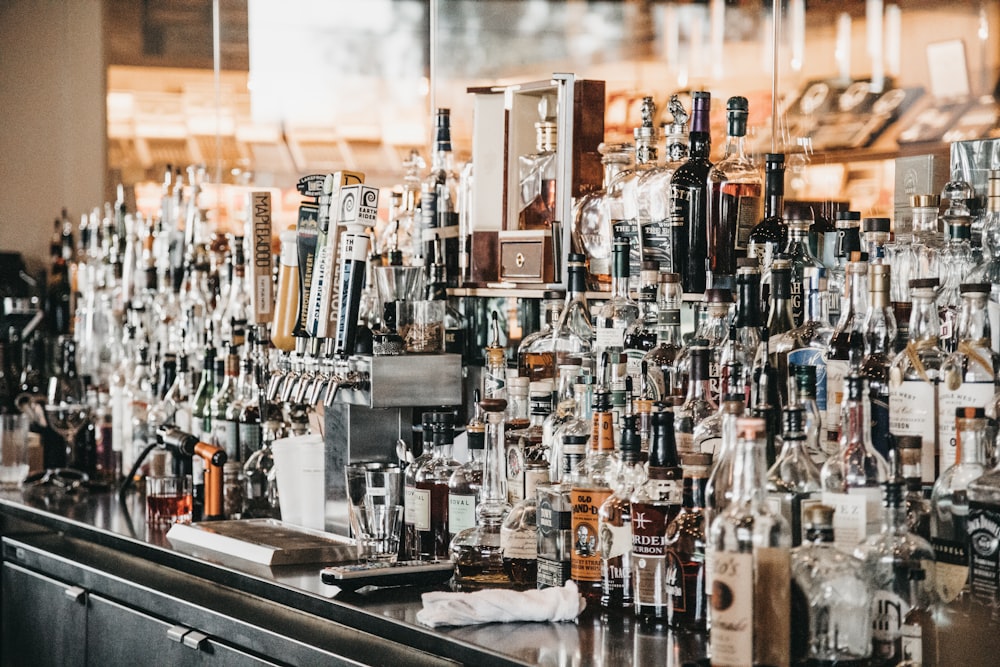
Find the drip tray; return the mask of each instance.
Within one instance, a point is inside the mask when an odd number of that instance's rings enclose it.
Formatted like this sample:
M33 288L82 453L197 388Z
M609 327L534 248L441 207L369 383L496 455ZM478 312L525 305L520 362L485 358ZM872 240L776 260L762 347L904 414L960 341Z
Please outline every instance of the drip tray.
M165 535L173 545L188 545L269 566L321 563L357 561L357 548L353 539L334 534L287 524L275 519L247 519L239 520L174 524Z

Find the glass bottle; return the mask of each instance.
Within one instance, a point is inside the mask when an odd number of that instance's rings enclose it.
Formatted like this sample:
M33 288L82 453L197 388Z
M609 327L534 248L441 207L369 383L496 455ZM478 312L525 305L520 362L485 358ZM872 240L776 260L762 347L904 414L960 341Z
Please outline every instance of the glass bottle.
M233 275L230 285L225 307L216 311L218 313L216 323L221 343L239 346L243 344L248 322L251 316L249 287L245 277L246 267L244 241L244 237L236 236L233 240Z
M600 604L602 608L616 610L631 608L633 604L633 566L632 562L633 530L631 496L645 481L646 475L641 458L641 440L637 429L635 414L625 418L625 425L618 452L618 465L614 475L613 492L600 506L598 512L598 529L601 566L601 588Z
M730 325L730 312L733 302L732 293L727 289L708 288L705 293L705 300L702 312L702 318L698 323L691 340L706 340L709 351L708 376L710 389L713 396L718 397L722 392L721 377L723 366L730 359L726 356L728 336ZM690 346L683 347L675 362L675 375L679 388L674 392L679 395L686 393L690 374Z
M571 479L573 473L585 458L589 435L565 435L560 448L561 456L558 462L553 462L553 468L560 467L558 481L537 487L537 584L539 588L560 587L571 578L571 564L574 540L572 525Z
M645 482L634 489L631 496L632 526L632 581L635 612L641 623L652 625L667 623L671 616L671 587L679 585L681 571L671 572L667 546L667 529L680 510L682 502L681 470L679 466L673 426L673 415L670 411L662 410L652 413L652 435L649 452L648 473Z
M844 410L838 452L825 463L821 471L824 504L834 507L838 513L835 517L838 545L854 546L877 531L881 518L879 510L880 490L888 475L886 460L873 448L864 397L864 379L853 371L845 380L846 393L843 406Z
M788 226L788 241L782 252L789 259L791 266L790 291L790 297L793 320L797 326L801 326L805 320L807 305L806 301L807 297L804 280L809 269L825 269L821 261L813 255L809 245L809 233L810 221L789 221Z
M864 358L865 341L864 336L864 323L869 296L867 281L868 263L861 261L850 261L846 269L846 282L848 299L843 305L839 320L833 330L826 359L827 379L827 408L824 421L827 429L827 440L835 441L839 438L841 426L841 406L846 391L844 382L848 373L859 368Z
M443 238L447 283L449 287L457 287L458 277L458 235L440 231L445 228L458 226L458 176L455 170L451 139L450 108L437 108L435 115L435 140L431 158L431 168L421 187L420 205L421 211L421 236L423 240L422 256L424 265L429 270L433 263L436 242Z
M879 217L867 217L862 219L861 226L863 237L863 249L868 255L871 263L882 263L888 260L885 246L889 243L890 237L891 222L889 218Z
M163 398L159 403L156 410L158 414L157 423L162 424L175 424L180 431L191 432L191 398L194 393L194 389L188 363L188 358L186 354L181 353L177 360L177 371L173 381Z
M791 646L791 602L790 529L783 518L769 509L765 497L766 470L764 456L766 426L763 420L756 418L741 418L737 423L738 437L735 450L733 472L733 503L712 520L707 551L712 575L710 644L713 664L728 665L789 665Z
M900 667L919 667L938 664L938 633L934 618L933 606L925 603L913 602L902 620L900 650L901 662L898 663ZM922 569L913 569L908 572L910 587L909 601L919 601L927 573Z
M486 413L485 454L481 501L476 511L477 521L476 527L459 532L451 541L451 559L457 565L452 586L459 591L472 591L488 588L510 588L511 582L504 569L500 536L501 524L511 508L506 501L505 479L502 471L504 416L506 399L484 398L480 403L481 409Z
M939 597L945 603L953 602L965 586L969 570L968 549L968 526L967 521L969 513L967 488L970 482L981 477L987 472L985 446L989 430L984 408L978 407L962 407L955 410L957 457L954 464L945 469L934 484L931 494L931 543L934 548L937 563L935 578Z
M792 298L791 279L791 262L785 258L780 256L773 258L771 266L771 282L770 305L766 326L770 336L776 336L790 331L796 327ZM775 350L771 347L769 354Z
M781 448L776 460L769 470L767 476L767 486L768 496L773 508L779 510L789 524L792 533L793 543L797 545L801 542L804 528L801 524L802 503L819 494L821 488L820 471L806 450L805 415L801 407L789 407L782 411L782 432L777 443Z
M192 433L202 441L207 442L211 436L211 428L210 405L215 392L216 380L215 376L216 360L216 354L214 346L209 342L204 352L202 366L203 368L200 381L192 399Z
M453 536L449 533L448 514L448 484L452 474L460 464L451 457L454 438L454 415L450 412L437 412L432 415L434 453L432 457L417 470L415 477L416 494L424 496L429 516L426 525L421 521L416 527L417 549L417 557L422 560L432 560L448 558L449 553L449 543Z
M709 266L712 287L728 287L734 290L738 257L745 256L751 228L762 218L762 180L758 170L746 153L745 142L748 113L748 102L745 97L733 96L727 100L727 135L725 156L709 170L708 176L710 199L707 219L709 254Z
M613 250L613 268L610 297L599 309L596 320L596 333L594 343L594 355L599 360L605 351L614 356L624 351L624 336L628 327L640 317L639 307L630 297L628 291L628 278L629 274L627 242L615 240Z
M869 293L868 308L864 321L864 358L859 371L868 382L872 442L883 457L888 455L890 429L889 416L889 369L894 353L894 344L897 333L895 317L889 300L891 268L888 264L869 264Z
M711 99L709 92L695 91L692 95L692 108L690 132L690 156L675 171L671 178L671 217L673 226L671 244L672 270L681 274L684 293L701 293L705 292L708 249L707 244L708 174L712 165L709 159L711 144L709 115Z
M930 608L936 601L934 581L934 553L930 543L907 530L903 499L902 480L896 475L886 483L882 527L879 533L871 536L853 552L862 562L862 572L875 589L871 600L872 638L872 658L882 664L894 664L902 658L902 621L912 606ZM925 573L923 586L911 587L911 572L922 569Z
M860 229L860 211L838 211L836 215L835 228L836 232L834 252L834 264L829 268L828 281L830 322L834 327L840 320L843 306L841 298L850 294L849 287L846 281L846 269L852 253L861 250Z
M792 571L795 583L802 592L809 606L808 657L817 664L854 664L863 662L871 653L871 586L861 573L861 560L834 546L834 508L824 505L813 505L805 511L803 521L805 536L802 545L792 551Z
M720 358L723 369L731 361L739 362L743 371L747 374L745 384L749 386L754 357L760 344L760 332L766 321L761 311L760 292L760 272L757 266L744 265L738 266L736 278L736 297L733 320L728 340ZM726 386L719 386L716 391L727 392Z
M255 365L253 357L248 349L239 364L240 372L236 385L235 396L226 411L225 420L233 425L236 431L237 455L231 460L240 461L246 461L248 457L260 447L259 422L259 409L261 396L255 377ZM244 422L243 415L251 405L256 407L258 418L256 423L252 420Z
M212 397L209 404L209 413L211 422L212 444L225 449L228 460L239 461L240 457L238 434L238 424L236 419L230 420L227 415L229 408L235 399L239 374L239 358L235 347L228 344L224 362L224 373L222 384Z
M574 208L573 235L573 253L581 256L578 261L586 266L586 287L595 291L608 290L610 285L613 235L612 218L617 213L620 217L625 214L619 210L622 205L622 190L619 177L629 174L632 168L634 147L629 144L618 144L602 143L598 148L604 170L603 188L587 194L580 198ZM574 261L571 254L570 262Z
M546 461L548 453L542 447L544 419L551 413L552 385L548 380L525 383L527 391L522 394L521 388L513 383L527 378L513 378L508 397L508 411L505 429L505 441L508 500L512 505L522 500L535 498L534 488L538 482L548 480L548 467L543 465ZM526 422L522 415L528 416Z
M531 381L550 379L554 379L556 367L554 362L553 341L554 331L561 314L564 300L562 292L546 290L543 294L543 300L542 304L545 312L545 321L542 328L535 332L524 337L518 346L517 354L518 374L527 378Z
M737 434L736 421L743 416L745 411L745 397L741 394L730 394L724 399L721 409L723 414L718 445L713 453L713 464L706 487L706 516L707 526L717 516L727 509L733 500L733 467L735 463L736 440Z
M657 262L645 260L641 264L641 271L638 294L638 304L641 314L626 330L623 341L624 350L626 355L627 372L635 387L639 386L642 379L640 366L647 353L657 344L659 274Z
M144 343L139 346L136 365L125 391L126 418L130 423L129 431L132 439L124 444L122 464L124 469L130 469L137 457L147 445L151 435L148 429L148 412L154 401L154 388L152 374L150 368L149 347Z
M655 347L648 351L643 359L647 366L649 377L655 386L655 393L662 399L679 392L679 383L676 377L676 361L682 349L681 334L681 315L682 293L679 274L662 272L659 275L659 286L657 308L657 338Z
M687 395L682 405L674 411L677 446L680 453L694 453L694 435L697 427L702 421L710 416L718 409L718 405L711 392L708 373L709 351L707 341L698 338L689 348L690 358L690 376Z
M572 528L574 539L571 563L571 578L575 581L580 592L588 601L598 602L602 593L600 541L598 521L598 509L612 493L611 484L614 473L614 427L610 392L607 386L601 386L594 396L593 424L589 451L585 459L575 472L571 480Z
M629 288L634 290L639 288L643 257L640 227L648 227L648 204L645 190L640 188L640 182L650 171L657 168L657 130L654 124L656 109L652 97L644 97L641 106L641 125L633 130L635 146L635 166L631 173L623 174L621 182L623 204L622 208L623 218L613 221L614 240L624 240L628 242L629 270Z
M537 485L530 489L531 495L517 501L502 522L500 532L500 541L504 571L511 582L511 587L520 590L537 588L538 551L537 505Z
M694 632L704 631L707 624L706 554L706 535L705 496L708 473L712 459L711 454L695 453L682 456L683 474L682 507L666 528L666 554L663 580L667 601L667 622L671 627ZM637 614L642 618L642 609L637 606Z
M528 378L518 376L508 378L506 388L507 406L504 431L505 435L503 468L505 476L508 496L507 500L512 505L524 497L524 454L520 447L520 434L529 424L529 385Z
M448 482L448 529L450 534L455 535L464 530L474 528L476 524L476 509L481 499L481 492L483 480L483 465L485 442L485 424L479 404L479 393L477 389L473 400L474 414L466 426L467 447L470 458L453 471Z
M987 184L988 194L986 201L986 210L983 216L982 229L982 239L983 261L970 275L969 282L983 282L996 286L991 292L989 307L991 338L991 347L995 350L1000 349L1000 298L1000 169L991 169L988 174Z
M561 429L574 415L576 408L576 402L574 394L574 384L580 371L580 364L566 364L559 367L557 377L557 390L552 394L553 409L543 422L542 429L542 447L547 453L549 464L549 481L556 482L561 481L561 441L559 434Z
M939 225L938 215L940 199L938 195L913 195L910 200L912 213L912 242L905 262L909 268L909 280L915 279L939 277L941 272L940 264L944 241Z
M672 234L670 181L677 168L688 157L688 141L687 122L689 117L676 95L671 95L667 110L672 114L672 122L666 126L666 153L663 164L643 172L639 178L638 191L646 209L644 217L639 221L639 229L643 260L657 261L663 270L680 271L672 263L671 242ZM654 164L656 159L650 159Z
M765 184L763 217L751 230L747 243L747 254L751 257L757 257L761 270L765 277L770 273L772 260L787 244L787 226L783 219L785 155L780 153L767 153L765 160Z
M539 99L537 108L539 119L534 125L536 133L536 152L518 157L520 199L518 229L527 230L550 229L553 221L558 217L556 208L557 178L556 142L557 137L556 110L556 100L550 95L542 95Z
M426 491L417 489L416 478L419 471L434 455L434 412L424 412L421 416L421 451L407 466L404 471L404 522L401 549L401 554L404 560L418 560L420 550L417 537L418 530L425 531L430 530L430 516L429 495Z
M804 446L807 453L819 467L835 452L824 449L825 440L821 437L824 432L821 413L817 403L818 383L816 371L818 367L804 364L789 366L789 407L798 407L803 410L804 428L806 439Z
M909 339L906 349L894 358L890 368L890 431L898 435L917 435L922 437L923 456L922 467L925 483L931 483L937 478L942 450L938 437L937 417L939 384L945 355L938 344L940 325L935 300L938 278L923 278L909 281L913 304L909 328Z
M996 390L996 372L1000 365L1000 356L990 347L988 313L990 286L981 282L961 285L962 301L958 322L956 351L947 357L941 367L938 404L938 436L944 461L955 461L956 436L954 416L956 409L963 407L989 407L993 403Z
M894 436L895 445L900 462L901 474L905 488L904 504L906 512L908 529L929 542L931 538L930 526L932 509L929 499L925 497L921 471L921 462L922 456L921 447L922 439L918 436L906 435Z
M730 361L723 372L724 376L735 378L734 382L727 383L726 392L723 396L718 408L713 414L705 418L694 428L691 451L717 454L721 443L723 421L727 413L726 402L731 401L739 401L745 405L746 397L743 381L743 375L740 362L736 361Z
M940 270L939 278L941 287L937 300L941 321L941 347L950 353L954 352L958 344L957 320L961 304L961 284L965 283L976 265L970 243L971 223L968 217L953 219L948 225L949 233L949 240L941 250L939 266Z
M578 360L585 369L593 369L592 341L594 329L586 296L585 273L585 257L577 253L570 253L567 262L567 288L565 304L561 312L558 322L554 324L552 338L554 363L556 367Z
M507 370L506 365L505 348L501 342L498 312L492 311L490 324L491 338L489 345L485 349L485 356L486 364L483 375L483 398L506 398L506 392Z

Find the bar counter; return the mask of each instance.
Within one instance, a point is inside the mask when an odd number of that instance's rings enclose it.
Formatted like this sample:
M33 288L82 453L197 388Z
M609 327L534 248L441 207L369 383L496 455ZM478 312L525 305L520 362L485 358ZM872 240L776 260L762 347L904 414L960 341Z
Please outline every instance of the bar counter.
M431 629L417 623L421 592L432 589L410 587L367 589L351 593L320 582L320 565L270 567L170 542L162 535L146 532L143 499L134 492L124 504L111 493L89 493L74 502L44 503L24 500L19 492L0 493L0 532L3 538L5 612L18 585L9 582L10 570L24 569L21 575L38 573L67 587L64 594L79 589L117 605L138 608L172 626L168 631L212 639L214 629L225 627L224 620L235 622L237 639L218 637L220 643L236 646L261 664L307 664L322 658L326 664L431 664L584 666L591 665L679 665L704 659L705 638L640 628L629 615L610 617L587 609L575 623L517 623ZM6 640L14 633L9 612L0 619ZM87 640L88 663L92 649L100 651L96 638ZM199 643L203 653L212 653L210 641ZM16 655L6 655L5 664L18 664Z

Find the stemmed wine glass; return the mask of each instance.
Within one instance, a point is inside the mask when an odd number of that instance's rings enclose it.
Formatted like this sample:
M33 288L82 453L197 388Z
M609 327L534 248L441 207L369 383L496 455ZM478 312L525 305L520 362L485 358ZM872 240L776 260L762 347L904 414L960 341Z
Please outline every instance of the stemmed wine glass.
M80 429L88 422L90 409L86 402L85 388L82 380L77 373L76 358L76 344L70 337L62 336L59 341L62 353L62 365L59 373L50 378L45 409L48 424L62 436L66 443L67 465L75 468L75 439Z

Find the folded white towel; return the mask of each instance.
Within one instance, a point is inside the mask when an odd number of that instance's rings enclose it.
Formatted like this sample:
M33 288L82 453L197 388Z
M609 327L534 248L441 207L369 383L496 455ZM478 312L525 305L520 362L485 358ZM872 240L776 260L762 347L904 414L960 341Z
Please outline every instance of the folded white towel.
M484 590L470 593L428 592L422 595L423 608L416 614L418 622L431 627L450 625L455 626L499 622L534 621L566 621L575 619L585 608L586 602L580 594L574 582L570 581L560 588L549 588L520 592L501 589Z

